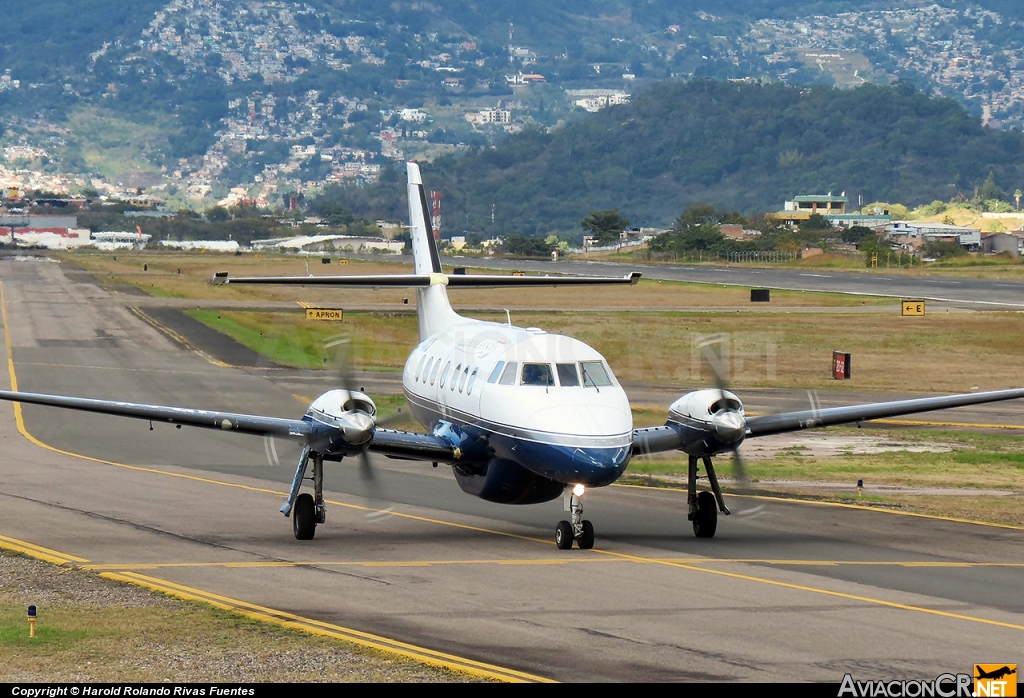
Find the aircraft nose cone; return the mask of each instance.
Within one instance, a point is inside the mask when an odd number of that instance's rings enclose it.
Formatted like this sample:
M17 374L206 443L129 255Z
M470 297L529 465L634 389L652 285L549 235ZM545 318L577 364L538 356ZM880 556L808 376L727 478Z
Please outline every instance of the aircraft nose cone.
M371 438L374 428L374 419L369 415L362 412L352 412L345 415L339 420L343 437L348 444L355 445L360 445L365 443Z
M746 431L746 425L745 420L739 412L733 411L726 411L718 414L714 416L712 424L717 438L722 444L730 444L739 442L744 438Z

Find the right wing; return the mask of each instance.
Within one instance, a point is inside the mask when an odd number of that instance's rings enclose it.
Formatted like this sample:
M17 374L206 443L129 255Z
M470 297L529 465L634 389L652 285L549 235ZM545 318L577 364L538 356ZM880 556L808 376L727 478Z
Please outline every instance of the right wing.
M277 418L264 416L138 403L11 391L0 391L0 399L11 401L128 417L159 422L257 435L270 435L295 438L305 438L313 433L313 424L303 420Z
M325 424L312 421L139 403L12 391L0 391L0 399L9 401L126 417L156 422L235 432L254 435L287 437L315 443L330 443L338 431ZM367 446L368 450L393 458L450 463L461 461L462 453L451 441L441 436L381 428L375 428L371 440ZM327 459L340 459L343 454L324 453Z

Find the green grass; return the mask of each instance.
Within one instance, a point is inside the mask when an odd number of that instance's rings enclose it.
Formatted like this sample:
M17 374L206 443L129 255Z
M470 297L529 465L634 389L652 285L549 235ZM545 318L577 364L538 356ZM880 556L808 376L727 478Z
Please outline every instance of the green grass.
M347 313L343 322L325 322L306 320L303 309L289 312L269 312L194 310L185 311L186 315L231 338L276 363L297 368L336 370L340 341L350 341L352 365L361 370L401 371L409 352L416 342L415 316L408 314L378 313Z

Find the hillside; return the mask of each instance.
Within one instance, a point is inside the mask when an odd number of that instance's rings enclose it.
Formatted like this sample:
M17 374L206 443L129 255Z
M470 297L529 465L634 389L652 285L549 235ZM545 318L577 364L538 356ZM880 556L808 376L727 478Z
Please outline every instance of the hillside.
M852 201L900 201L912 206L964 194L969 199L992 171L997 185L1010 192L1024 182L1024 137L1018 132L985 128L953 100L927 97L905 84L888 87L866 85L856 89L808 88L709 81L664 83L636 97L632 104L612 107L550 133L536 129L511 138L492 150L483 148L458 159L445 156L424 168L431 188L444 191L444 210L452 228L499 232L533 234L575 229L588 211L618 208L637 225L668 225L688 203L702 201L748 213L780 209L784 200L800 193L846 192ZM334 190L332 194L361 215L398 215L399 211L376 209L393 197L398 204L403 200L395 183L386 183L360 190ZM491 203L496 211L496 225L490 226Z
M587 113L639 97L661 81L742 80L765 84L853 87L906 80L924 93L948 96L989 126L1024 128L1024 3L1011 0L745 0L724 4L717 0L435 0L429 3L400 0L146 0L128 4L108 0L54 1L12 5L0 23L0 185L60 192L96 189L104 194L144 186L175 208L203 209L245 201L273 207L295 192L310 198L328 183L370 184L392 165L412 158L423 161L491 146L520 131L586 120ZM737 165L720 162L701 174L686 174L679 168L704 168L724 147L742 161L745 143L735 150L718 134L668 166L645 155L576 174L590 180L645 180L652 171L672 173L667 182L628 193L647 195L660 218L673 197L698 195L701 186L743 207L768 200L727 181ZM779 161L810 168L809 152L788 146ZM489 218L490 202L468 203L464 224ZM966 187L976 171L967 166L953 185ZM847 182L879 192L892 189L872 183ZM829 171L807 185L838 179ZM518 147L543 151L545 142L533 142ZM698 120L686 127L714 129Z

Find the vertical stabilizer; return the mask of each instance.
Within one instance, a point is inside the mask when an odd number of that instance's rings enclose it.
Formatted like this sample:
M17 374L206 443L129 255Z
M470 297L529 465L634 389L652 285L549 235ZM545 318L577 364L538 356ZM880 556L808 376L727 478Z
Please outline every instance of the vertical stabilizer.
M430 221L430 212L418 165L410 161L407 165L408 182L407 187L411 239L415 273L423 275L437 275L429 287L417 290L417 307L421 340L462 321L450 306L446 290L447 277L442 274L440 260Z

